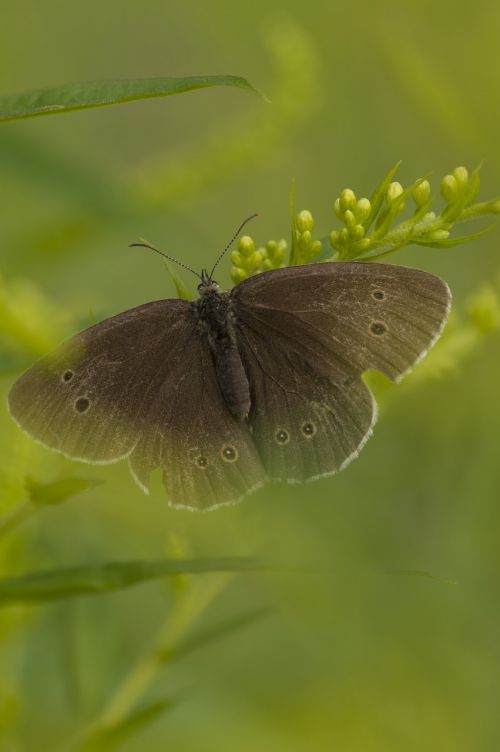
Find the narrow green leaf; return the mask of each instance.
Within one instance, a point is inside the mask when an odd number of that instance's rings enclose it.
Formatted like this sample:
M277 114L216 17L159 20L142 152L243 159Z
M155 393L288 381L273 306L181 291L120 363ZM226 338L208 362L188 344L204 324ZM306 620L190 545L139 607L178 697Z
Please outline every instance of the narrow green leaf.
M289 266L297 265L298 252L297 241L296 213L295 194L295 178L292 178L290 186L290 195L289 199L290 209L291 242L289 261Z
M425 236L421 238L413 238L408 242L415 244L428 247L441 248L446 248L453 247L478 238L490 232L500 224L500 220L480 231L467 235L437 241L425 240Z
M387 574L392 576L396 576L415 577L434 580L441 582L448 585L456 585L457 582L432 573L424 570L419 570L402 569L398 570L388 570Z
M36 572L22 576L0 579L0 606L15 603L37 603L91 594L99 594L126 588L152 580L183 573L197 574L215 572L260 571L278 568L252 557L225 557L212 559L175 559L111 562L100 565L89 565Z
M100 483L100 481L84 478L63 478L52 483L44 484L28 476L25 478L25 487L31 502L35 505L56 505L64 502L69 498L86 490Z
M121 744L131 736L139 732L159 718L159 716L172 709L178 703L174 700L170 699L152 702L140 708L115 724L107 726L97 727L79 748L83 752L98 752L101 750L112 750Z
M482 165L480 164L473 172L470 177L467 185L465 189L461 190L456 200L446 207L441 214L442 220L447 223L452 223L460 219L465 209L471 205L475 200L479 192L480 186L480 170Z
M169 96L199 89L216 86L230 86L240 88L264 96L243 77L231 75L215 75L213 76L165 77L136 79L108 80L69 84L13 95L0 97L0 121L4 121L97 107L149 98Z
M199 648L227 637L229 634L239 630L267 616L271 613L270 609L266 607L253 609L228 619L195 634L171 648L167 647L157 653L157 658L161 663L165 663L182 658Z
M389 186L402 161L398 161L390 170L375 190L370 199L371 207L371 212L362 224L365 228L367 230L375 219L384 201Z
M399 213L402 206L410 196L414 188L421 182L422 177L413 184L407 188L389 205L385 207L379 218L381 220L370 238L373 240L383 239L384 237L389 231L395 218ZM405 220L405 224L409 227L416 222L413 218L409 220Z
M187 287L178 275L174 272L169 263L165 260L165 265L168 273L176 289L177 294L179 298L188 301L193 299L193 295L189 291Z

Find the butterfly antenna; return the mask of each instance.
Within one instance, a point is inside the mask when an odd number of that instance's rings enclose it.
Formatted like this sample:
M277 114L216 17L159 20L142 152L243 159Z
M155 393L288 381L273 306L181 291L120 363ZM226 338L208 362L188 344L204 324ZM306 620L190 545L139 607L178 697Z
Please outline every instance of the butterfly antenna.
M239 227L229 242L224 249L219 255L211 271L209 276L211 278L217 266L234 241L238 236L243 228L249 221L258 216L258 214L254 213L245 219Z
M191 272L200 279L202 279L200 275L188 266L158 249L143 239L141 237L140 242L131 243L129 247L144 247L152 250L163 256L165 258L175 263L179 266Z

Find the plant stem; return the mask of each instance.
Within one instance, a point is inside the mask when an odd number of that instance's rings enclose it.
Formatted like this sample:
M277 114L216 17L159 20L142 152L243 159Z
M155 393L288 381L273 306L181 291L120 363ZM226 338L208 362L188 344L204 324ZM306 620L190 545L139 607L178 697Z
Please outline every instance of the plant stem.
M189 591L183 593L159 629L152 645L124 678L97 719L81 730L67 743L63 745L62 750L84 750L93 736L101 730L114 726L127 717L168 663L163 656L168 652L172 652L193 625L227 584L233 575L231 572L208 578L196 578L191 580Z
M27 520L34 516L38 510L38 506L33 505L28 499L14 509L1 517L0 518L0 540Z

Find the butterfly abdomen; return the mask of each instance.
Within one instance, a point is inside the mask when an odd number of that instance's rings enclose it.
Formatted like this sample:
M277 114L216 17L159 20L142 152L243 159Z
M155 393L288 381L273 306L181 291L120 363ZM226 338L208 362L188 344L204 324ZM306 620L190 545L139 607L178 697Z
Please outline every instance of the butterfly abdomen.
M250 409L250 389L248 379L243 365L238 347L232 312L230 306L230 300L227 294L213 291L206 293L195 302L200 329L207 338L213 357L217 380L226 405L233 416L241 420L247 417Z

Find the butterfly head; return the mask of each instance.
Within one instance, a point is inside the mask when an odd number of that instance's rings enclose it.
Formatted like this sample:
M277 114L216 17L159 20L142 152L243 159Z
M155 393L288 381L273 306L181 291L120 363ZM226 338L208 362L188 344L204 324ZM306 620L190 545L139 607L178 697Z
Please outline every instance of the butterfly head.
M217 282L213 280L210 274L208 274L207 270L203 269L200 276L201 281L197 288L200 297L206 295L214 294L219 292L219 286Z

